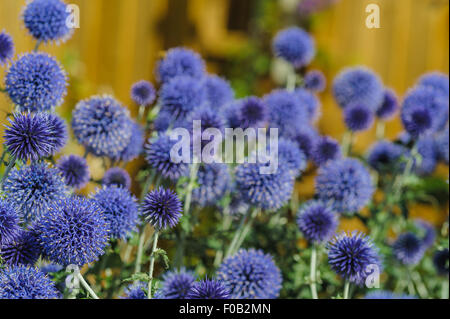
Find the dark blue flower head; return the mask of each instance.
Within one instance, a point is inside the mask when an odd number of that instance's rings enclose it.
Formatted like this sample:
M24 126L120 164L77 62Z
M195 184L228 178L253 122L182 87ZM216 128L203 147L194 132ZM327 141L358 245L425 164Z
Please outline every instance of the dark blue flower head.
M312 70L308 72L307 72L304 78L304 82L305 88L311 91L316 92L321 92L325 90L326 86L326 80L325 76L321 71L317 70Z
M31 221L47 213L49 205L62 199L66 196L67 189L63 179L58 169L50 167L46 162L42 162L25 166L19 169L13 169L7 178L4 185L4 190L9 200L14 206L21 216L26 221Z
M316 180L316 185L315 187L318 198L326 203L330 204L338 213L353 213L358 211L364 207L371 199L374 192L373 182L370 174L366 167L358 160L348 158L331 162L324 166L320 167Z
M265 103L260 99L256 97L252 96L247 98L239 100L239 106L236 113L238 126L243 129L252 128L259 128L264 127L268 119L269 113L268 109Z
M102 184L106 186L113 186L122 187L126 189L130 189L131 185L131 179L127 171L119 167L112 167L106 171L102 180Z
M348 129L354 132L364 131L368 129L373 125L374 121L374 112L370 108L363 104L353 104L347 106L344 111L344 120L346 125Z
M153 122L153 127L156 132L161 133L162 133L168 130L171 125L171 124L175 122L175 119L169 111L161 110Z
M241 119L239 115L241 106L242 104L242 100L236 100L226 105L220 110L220 114L224 117L226 123L226 127L231 128L239 128L241 124Z
M221 281L220 281L206 279L201 281L194 283L191 288L186 297L186 299L230 299L230 292Z
M320 114L320 102L316 96L314 94L307 90L302 88L299 88L295 90L295 94L302 107L302 108L306 109L307 114L309 119L309 122L312 123L317 120Z
M0 247L5 243L13 240L19 237L21 233L19 223L20 222L18 214L15 209L15 208L11 203L4 199L0 197Z
M448 125L444 130L438 133L436 137L436 144L440 161L442 161L446 164L449 165L449 130Z
M188 164L183 162L177 163L171 159L170 151L177 142L176 140L172 140L168 135L161 135L155 138L149 139L148 143L145 146L145 156L146 160L150 165L153 168L165 178L175 181L181 177L189 175L189 168Z
M113 186L104 186L103 188L98 190L93 196L93 200L103 213L109 225L109 234L112 239L124 239L128 237L130 233L136 230L139 219L139 212L136 198L125 188Z
M75 189L80 189L84 187L88 183L90 179L90 173L88 164L85 158L77 155L71 155L67 156L64 156L60 158L57 164L57 167L60 171L66 185Z
M380 79L374 72L364 67L356 67L354 68L349 68L345 69L334 78L333 89L334 97L341 108L345 108L351 104L361 104L365 105L374 112L379 108L383 101L384 95L384 88Z
M54 282L37 268L23 265L18 266L11 266L0 270L0 299L57 299L60 295L55 286Z
M154 101L156 97L156 92L154 86L149 82L144 80L134 83L131 89L131 97L134 102L138 105L146 106L151 105Z
M134 283L127 286L124 291L125 295L126 296L122 298L125 299L148 299L147 294L148 284L145 282L139 281L141 282Z
M407 133L413 138L417 138L418 136L426 134L432 131L433 119L430 110L426 108L422 105L416 104L418 105L412 105L406 109L402 108L401 114L401 118L403 126Z
M234 299L274 299L278 297L281 289L282 279L280 270L275 264L271 255L265 253L261 250L250 249L248 250L240 249L236 254L225 259L219 268L217 273L217 277L225 286L230 292L230 297Z
M440 72L431 72L424 75L419 79L418 84L420 86L424 86L430 88L434 90L436 94L440 95L447 98L448 100L449 94L449 79L448 75L445 74Z
M335 234L338 224L338 215L329 207L320 201L310 200L299 208L297 219L297 224L304 237L310 242L315 243L322 243L326 242Z
M299 147L304 153L309 160L311 157L316 143L319 138L319 134L312 126L308 125L302 125L297 127L296 131L294 135L293 140L297 143Z
M297 178L306 168L307 164L307 160L306 156L302 150L298 146L295 142L281 137L278 141L278 153L280 165L286 165L287 169L291 171L291 172Z
M80 266L96 261L99 256L103 254L108 242L109 226L101 208L94 201L78 196L73 196L51 205L46 213L35 225L43 254L51 261L57 264L65 266L72 264Z
M292 27L280 31L275 37L273 41L273 49L275 56L279 57L289 62L296 68L300 68L309 64L315 56L315 43L311 35L302 29L297 27Z
M389 89L385 89L383 101L376 111L376 115L379 119L383 120L387 120L391 118L395 115L398 110L399 106L398 99L394 91Z
M11 61L14 55L14 43L10 35L7 33L3 31L4 32L0 32L0 65L2 66L6 64Z
M31 35L37 40L45 43L60 40L66 41L71 35L73 31L68 27L66 22L71 12L67 10L67 5L63 2L59 0L33 0L28 3L23 13L23 19L26 27Z
M65 72L57 61L52 57L45 53L28 53L23 55L15 62L11 66L6 74L5 80L6 90L13 103L18 106L20 111L50 111L62 104L65 95L67 91L67 77Z
M193 202L202 207L215 205L226 193L231 187L231 177L228 169L228 165L221 163L212 163L210 164L204 164L200 166L197 175L197 181L198 187L194 188L192 195Z
M440 250L436 251L433 257L433 263L435 267L435 268L439 275L449 275L449 248L445 248Z
M0 256L3 261L7 264L12 265L18 265L22 264L27 265L34 265L39 257L40 253L40 247L37 239L37 235L33 228L29 230L22 230L19 236L11 241L9 241L2 245L0 249Z
M186 299L188 293L194 284L196 279L196 275L191 271L186 271L183 267L182 269L168 272L163 275L162 281L162 285L158 292L161 298L166 299Z
M140 124L136 123L137 122L132 121L131 126L131 137L127 145L123 150L118 157L114 158L114 160L119 160L125 162L129 162L133 160L138 157L141 153L143 149L144 141L145 138L143 129Z
M381 271L381 260L377 249L373 244L370 238L359 232L354 232L350 234L342 233L338 235L328 243L328 259L332 270L345 279L352 283L360 285L364 284L365 280L374 270L372 267L378 267L378 270Z
M80 101L76 106L72 114L72 126L75 136L80 144L81 144L90 152L97 156L106 156L113 159L119 157L129 143L132 135L132 121L130 120L128 110L112 97L108 96L95 96L86 100Z
M317 140L312 150L311 156L314 162L317 166L321 166L329 162L329 161L333 161L341 158L342 154L340 146L338 142L334 139L330 137L326 136L317 139Z
M229 82L222 78L215 75L208 75L206 78L205 83L207 100L209 104L213 109L218 110L222 108L226 104L230 102L234 99L234 92L229 83Z
M380 290L376 290L370 292L365 295L364 299L418 299L414 296L413 296L402 294L397 294L390 291Z
M162 230L167 228L171 228L177 225L181 216L182 208L181 203L176 193L171 190L160 187L158 190L154 190L147 194L141 206L142 214L146 221L156 228Z
M420 156L420 160L416 161L414 168L417 174L424 176L429 175L433 173L437 165L439 156L438 149L436 142L433 136L429 135L422 135L418 140L416 144L417 151Z
M168 82L175 77L180 76L188 76L197 79L197 80L204 76L205 70L205 64L200 55L188 49L178 47L168 50L165 56L159 63L158 67L157 76L160 81L164 83Z
M379 172L389 172L396 171L399 167L401 157L405 155L407 151L403 146L390 142L391 141L381 140L383 141L376 142L371 148L368 155L367 162L371 167Z
M421 239L411 232L400 234L392 246L392 252L395 258L400 262L405 265L414 265L418 263L422 258L424 254L425 250Z

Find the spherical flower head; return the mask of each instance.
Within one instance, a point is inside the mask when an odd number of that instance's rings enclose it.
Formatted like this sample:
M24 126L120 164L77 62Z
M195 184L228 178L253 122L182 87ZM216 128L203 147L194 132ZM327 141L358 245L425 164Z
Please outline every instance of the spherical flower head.
M357 159L348 158L331 162L324 166L320 167L316 180L316 186L315 184L316 193L319 199L328 204L339 213L353 213L358 211L368 204L371 199L374 192L373 182L370 174L366 167Z
M368 154L367 161L371 167L379 172L391 172L396 171L400 168L399 165L401 157L405 155L407 151L403 146L390 142L391 141L381 140L383 141L376 142L371 148Z
M93 200L103 213L109 225L109 236L114 239L126 239L132 232L137 230L137 225L139 221L139 214L137 200L127 189L121 187L111 186L105 186L98 190L93 196Z
M60 158L57 163L57 167L60 171L66 185L75 189L82 189L89 182L90 178L90 172L88 164L85 158L77 155L68 155Z
M307 160L306 156L302 150L298 146L295 142L281 137L278 141L278 151L279 161L280 165L286 165L287 169L291 171L291 172L297 178L306 168L307 164Z
M416 146L417 151L420 156L420 160L414 164L414 169L417 174L424 176L432 174L436 168L438 161L439 154L438 149L435 138L431 135L422 135L418 140Z
M449 165L449 129L447 126L443 131L439 132L436 137L436 144L440 161L444 162L447 165Z
M213 163L209 164L204 164L200 166L197 175L197 181L198 187L195 188L192 193L192 201L201 207L212 206L216 204L226 193L231 187L231 177L227 165L223 163Z
M13 204L12 204L4 198L0 198L0 248L7 242L9 242L17 238L21 233L19 223L20 222L18 214Z
M86 100L80 101L76 106L72 114L72 126L75 136L80 144L81 144L90 152L97 156L105 156L113 159L119 157L122 152L128 145L130 141L132 133L132 122L129 117L129 112L120 103L110 96L95 96Z
M305 74L304 81L305 88L310 91L319 93L324 91L326 87L326 78L324 74L321 71L317 70L311 70Z
M256 97L252 96L247 98L246 98L239 101L239 106L237 110L237 119L238 127L243 129L252 128L259 128L264 127L268 119L269 115L269 111L265 103L260 99Z
M171 125L171 124L175 122L175 119L170 112L161 109L157 116L153 122L153 129L157 132L159 133L163 133L167 131Z
M370 292L365 295L364 299L418 299L414 296L413 296L402 294L397 294L390 291L380 290L376 290Z
M184 76L178 76L163 84L160 91L160 99L161 109L170 113L176 118L181 118L186 116L197 107L206 103L206 91L204 82L192 77Z
M65 199L57 203L52 204L47 212L36 224L38 238L43 254L51 261L60 265L65 266L72 264L80 266L96 261L100 255L102 255L108 243L109 231L109 225L102 210L94 201L78 196L74 196Z
M239 128L241 125L241 119L240 115L239 115L242 104L242 100L237 100L225 105L220 111L220 113L223 117L225 119L226 127L231 128Z
M236 254L225 259L219 268L217 273L217 277L225 286L230 292L230 297L234 299L274 299L278 297L281 289L282 279L281 272L274 262L271 254L265 254L262 250L248 249L250 250L240 249Z
M199 79L204 76L205 70L205 64L200 55L193 51L188 49L178 47L168 50L165 56L159 63L157 72L157 76L160 81L164 83L168 82L175 77L180 76L186 76L194 78L198 80Z
M354 232L350 234L342 233L338 235L328 243L328 257L329 263L333 271L350 282L360 285L364 284L365 280L372 272L374 266L381 268L381 260L377 249L373 244L370 238L359 232Z
M424 254L425 250L423 245L421 239L411 232L400 234L392 246L392 252L396 260L400 262L405 265L414 265L418 263L422 258Z
M335 234L338 224L338 218L336 213L329 207L320 201L312 200L306 203L299 209L297 217L297 224L304 237L311 243L323 243L328 241Z
M191 271L186 271L183 267L182 269L168 272L163 275L161 288L158 291L161 298L168 299L186 299L188 293L194 284L196 279L196 275Z
M433 120L432 118L431 111L422 105L412 105L406 109L402 108L401 114L401 118L403 126L407 133L413 138L417 138L418 136L426 134L432 131Z
M393 117L397 112L399 108L398 98L397 97L394 91L389 89L385 89L384 94L383 102L380 105L376 111L376 115L379 119L383 120L387 120Z
M316 52L314 40L311 35L302 29L297 27L291 27L278 32L273 41L273 49L275 56L279 57L289 62L296 68L300 68L309 64L314 57Z
M194 283L191 288L186 297L186 299L230 299L230 292L221 281L205 279L201 281Z
M66 22L70 14L65 3L59 0L33 0L27 4L23 13L23 18L25 25L29 32L37 41L46 43L60 40L65 41L71 36L72 31L68 26Z
M447 98L448 100L449 94L449 79L448 75L445 74L440 72L431 72L421 76L421 77L418 82L418 85L428 87L434 90L437 94Z
M10 35L7 33L3 31L4 32L0 32L0 65L3 66L9 63L12 59L14 55L14 43Z
M10 98L14 104L18 106L20 111L29 111L33 112L40 111L51 111L56 107L62 104L63 99L67 92L67 78L66 73L56 59L45 53L26 53L13 63L6 73L5 82L5 88Z
M57 202L65 197L68 191L63 179L58 169L51 167L44 162L41 162L22 167L19 169L13 169L5 181L4 186L5 193L8 199L26 222L34 220L42 215L46 214L49 207L52 203Z
M299 147L304 153L309 160L311 157L314 149L317 142L319 138L319 134L312 126L308 125L302 125L297 127L296 131L294 135L293 140L297 143Z
M138 105L142 106L146 106L151 105L154 101L156 97L156 92L154 86L149 82L144 80L134 83L131 89L131 97L134 102Z
M449 275L449 248L445 248L440 250L436 251L433 257L433 263L435 267L435 268L439 275Z
M152 191L146 195L141 207L142 214L146 221L159 230L175 227L178 223L181 216L182 210L181 202L176 193L171 190L160 187L159 189Z
M122 298L125 299L148 299L147 294L148 284L144 282L140 281L141 282L134 283L127 286L124 291L125 295L126 296Z
M122 187L126 189L130 189L131 185L131 179L127 171L119 167L112 167L106 171L102 180L102 184L106 186L113 186Z
M145 138L143 129L140 124L136 123L137 122L132 121L131 126L131 137L127 145L120 154L120 155L113 160L119 161L118 160L125 162L129 162L133 160L139 156L143 150L144 140Z
M363 67L346 68L340 73L336 77L333 84L333 93L337 102L341 108L345 108L351 104L361 104L365 105L374 112L379 108L383 101L384 95L384 88L380 79L373 71Z
M344 111L344 120L347 128L353 132L358 132L367 130L373 125L374 121L374 114L370 108L363 104L353 104L347 106Z
M422 244L425 250L431 247L432 247L436 239L436 231L433 225L432 225L426 221L419 219L415 221L416 225L421 234L420 239L421 237Z
M230 102L234 99L234 92L230 85L230 83L224 79L218 76L214 75L208 75L205 80L206 94L207 100L209 104L213 109L218 110L222 108L226 104Z
M312 150L311 156L314 162L317 166L321 166L331 161L337 160L341 158L342 154L340 146L338 142L334 139L328 136L324 136L317 139L317 140Z
M309 119L310 124L311 123L315 122L318 118L320 114L320 102L316 96L308 90L301 88L295 90L295 94L302 107L307 110L306 111Z
M175 181L184 176L188 176L189 172L189 167L187 163L181 162L177 163L171 159L170 151L177 142L176 140L172 140L168 135L161 135L155 138L149 139L148 143L144 146L145 152L145 159L150 165L154 169L165 178Z
M12 240L5 243L1 246L0 252L0 256L3 261L7 264L12 265L34 265L38 259L40 254L40 247L37 238L37 233L33 230L22 230L19 236Z
M23 265L18 266L9 266L0 270L0 299L54 299L58 298L60 294L57 290L53 281L37 268Z

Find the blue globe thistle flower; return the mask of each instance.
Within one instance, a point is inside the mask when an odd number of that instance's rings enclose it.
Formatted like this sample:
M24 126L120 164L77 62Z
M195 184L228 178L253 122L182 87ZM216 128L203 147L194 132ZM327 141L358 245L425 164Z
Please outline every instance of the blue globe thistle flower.
M10 35L3 31L1 32L0 33L0 65L2 66L10 62L12 59L14 55L14 43Z
M113 239L124 239L128 237L132 231L136 231L139 220L139 212L136 198L125 188L113 186L104 186L95 193L92 198L93 200L103 213L109 225L109 236Z
M147 194L141 206L142 214L146 221L152 225L152 226L161 230L168 228L172 228L177 225L182 214L182 208L181 203L176 193L171 190L160 187L158 190L154 190Z
M384 94L384 88L380 79L372 70L363 67L346 68L338 74L334 80L333 87L333 93L337 102L341 108L345 108L351 104L361 104L365 105L374 112L376 111L383 102Z
M214 280L205 279L194 283L191 288L186 297L186 299L230 299L230 293L229 291L222 282Z
M31 221L41 216L46 214L48 209L51 204L64 198L68 190L58 169L51 167L44 162L31 164L18 169L13 169L5 181L4 186L4 190L8 199L26 222Z
M80 266L96 261L100 255L102 255L108 243L109 225L101 208L93 201L80 196L73 196L52 204L47 212L36 224L36 228L38 235L38 239L43 253L50 261L63 266L74 264Z
M131 90L131 97L134 102L138 105L146 106L151 105L154 101L156 97L156 92L154 87L150 82L143 80L142 80L133 84Z
M287 139L281 138L278 141L278 152L279 160L281 165L286 165L287 169L291 171L291 172L297 178L306 168L307 164L307 160L306 156L302 150L298 146L295 142Z
M241 215L245 214L250 208L250 205L245 201L240 193L235 190L235 186L233 186L233 189L230 193L230 201L228 205L223 211L224 213L228 213L232 216Z
M311 156L314 162L317 166L321 166L331 161L337 160L341 158L342 154L340 146L338 142L334 139L328 136L324 136L317 139L317 140L312 150Z
M228 169L228 165L221 163L212 163L210 164L204 164L200 166L197 175L197 181L198 187L194 188L192 195L193 202L202 207L215 205L226 193L231 187L231 177Z
M102 184L106 186L113 186L122 187L126 189L130 189L131 185L131 179L127 171L119 167L112 167L106 171L102 180Z
M434 137L430 135L422 135L418 140L416 145L417 151L420 156L420 160L414 164L414 169L417 174L424 176L425 175L429 175L433 173L437 165L439 155L437 146Z
M436 145L439 157L439 160L442 161L447 165L449 165L449 129L447 126L443 131L439 132L436 137Z
M177 142L176 140L171 140L169 136L165 135L161 135L155 138L149 139L148 143L144 146L145 152L145 158L152 168L153 168L165 178L175 181L184 176L188 176L189 172L189 165L183 162L177 163L171 160L170 152L172 148Z
M436 231L433 225L423 220L419 219L415 223L418 228L421 232L422 234L421 238L424 249L427 249L433 246L434 243L436 238Z
M344 111L344 120L346 125L348 129L354 132L364 131L369 129L373 125L374 121L374 113L370 108L363 104L353 104L347 106Z
M350 234L342 233L338 235L327 244L329 263L333 271L350 282L355 284L362 285L367 277L373 270L368 266L376 266L381 268L381 260L377 249L373 244L370 238L359 232L354 232Z
M54 282L37 268L23 265L18 266L11 266L0 270L0 299L57 299L60 295L55 286Z
M311 158L313 150L318 139L319 139L319 135L317 131L312 126L308 125L302 125L298 127L297 127L293 140L297 143L299 147L304 153L307 157L309 159Z
M57 163L57 167L61 173L63 179L66 185L75 189L82 189L89 182L90 178L90 173L88 164L85 158L77 155L62 156Z
M61 40L64 41L68 39L72 34L72 30L67 25L66 21L70 14L65 3L59 0L33 0L27 4L23 13L23 19L26 27L31 35L37 40L44 43Z
M315 187L318 198L332 207L339 213L351 213L356 212L363 208L371 199L374 192L373 182L370 174L366 167L358 160L349 158L331 162L328 164L319 168Z
M196 278L195 272L190 271L186 271L183 267L182 269L168 272L163 275L162 282L162 287L158 291L161 299L186 299L188 293L192 287L195 282Z
M390 142L391 141L381 140L383 141L376 142L371 148L368 154L367 161L371 167L379 172L386 172L394 170L395 172L399 167L399 161L401 157L405 155L407 151L403 146Z
M43 264L39 267L41 271L45 274L50 275L48 276L52 277L52 275L62 270L64 268L60 265L59 265L52 263L47 263Z
M80 144L81 144L90 152L97 156L106 156L113 159L119 157L129 143L132 135L132 121L130 120L128 110L112 97L108 96L94 96L86 100L80 101L76 106L72 114L72 126L75 136Z
M321 71L317 70L311 70L306 73L304 78L305 88L311 91L320 93L324 91L326 87L326 80L325 76Z
M226 104L230 102L234 99L234 92L230 85L228 81L218 76L214 75L208 75L205 80L206 94L208 103L213 109L218 110Z
M0 256L3 261L7 264L12 265L18 265L22 264L27 265L34 265L39 257L40 253L40 249L39 244L37 240L37 235L34 230L22 230L19 236L12 240L5 243L1 246L0 252Z
M294 177L286 167L279 165L277 171L271 174L262 174L260 170L262 168L267 168L267 164L262 164L266 159L257 158L261 162L251 163L249 162L241 164L236 168L236 185L237 191L241 193L244 200L257 207L269 210L276 210L280 208L290 199L294 186Z
M300 207L297 217L297 224L304 237L310 242L315 243L321 243L326 242L335 234L338 224L338 216L332 209L320 201L310 200Z
M389 89L385 89L384 94L383 102L380 105L376 111L376 115L379 119L383 120L387 120L391 118L395 115L399 108L398 98L397 97L394 91Z
M281 289L282 279L281 272L274 262L271 254L265 254L262 250L248 249L250 250L240 249L236 254L225 259L220 266L217 272L217 277L230 292L230 297L234 299L274 299L278 297Z
M397 294L390 291L380 290L376 290L370 292L365 295L364 299L417 299L417 297L404 294Z
M226 123L226 127L231 128L239 128L241 125L241 118L239 115L242 103L242 100L236 100L226 105L220 110L220 114L224 117Z
M449 248L445 248L440 250L436 251L433 257L433 263L435 267L435 268L439 275L449 275Z
M127 286L124 291L125 295L126 296L121 299L148 299L147 294L148 284L144 282L140 281L141 282L134 283Z
M67 92L67 77L65 72L57 60L46 53L28 53L19 57L19 59L13 63L6 73L5 82L5 88L13 103L18 106L20 111L29 111L33 112L40 111L51 111L56 107L62 104L63 99Z
M418 85L428 87L434 90L437 94L447 98L448 100L449 94L449 79L448 75L445 74L440 72L430 72L420 77L419 82L418 80Z
M295 90L295 94L300 103L302 107L302 108L306 109L307 115L308 113L309 122L312 123L317 120L320 114L320 102L316 96L312 93L309 91L302 88L299 88Z
M238 126L243 129L252 128L260 128L265 127L269 115L269 111L265 103L260 99L256 97L252 96L244 99L239 100L238 103L239 105L237 109L236 118Z
M426 134L432 131L433 119L430 110L426 108L422 105L416 104L418 105L412 105L408 108L402 108L401 113L401 117L402 123L404 128L411 138L417 138L418 136Z
M316 52L314 40L311 35L302 29L297 27L291 27L278 32L273 41L273 49L275 56L279 57L289 62L296 68L300 68L309 64L314 57Z
M153 128L156 132L161 133L162 133L168 130L171 125L171 124L175 122L175 119L170 112L164 110L160 110L157 116L153 122Z
M143 149L144 141L144 133L143 129L140 124L136 123L137 122L132 121L131 126L131 136L129 141L127 145L123 150L118 157L114 158L115 161L129 162L133 160L138 157L141 153Z
M411 232L400 234L392 246L392 252L396 260L400 262L405 265L414 265L418 263L422 258L424 254L425 250L421 239Z
M157 76L160 81L164 83L168 82L175 77L180 76L188 76L197 79L197 80L203 77L205 72L205 64L200 55L193 51L188 49L178 47L168 50L165 56L159 63L157 72Z
M4 244L18 238L21 233L19 223L20 222L18 214L13 205L8 201L0 197L0 248Z

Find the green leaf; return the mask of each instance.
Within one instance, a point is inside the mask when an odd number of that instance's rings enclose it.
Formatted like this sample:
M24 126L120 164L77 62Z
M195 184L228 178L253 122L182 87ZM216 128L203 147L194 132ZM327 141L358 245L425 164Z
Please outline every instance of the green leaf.
M148 274L144 273L136 273L137 274L133 274L131 277L124 279L123 278L123 282L131 282L138 281L149 282L150 280L150 278Z

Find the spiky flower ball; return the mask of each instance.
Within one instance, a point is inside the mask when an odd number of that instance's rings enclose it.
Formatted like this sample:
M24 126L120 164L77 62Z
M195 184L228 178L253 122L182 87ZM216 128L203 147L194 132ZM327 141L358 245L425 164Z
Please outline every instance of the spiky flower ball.
M449 275L449 248L445 248L440 250L436 251L433 257L433 263L435 267L435 268L439 275Z
M414 296L413 296L402 294L397 294L393 292L389 291L381 290L377 290L369 292L365 295L364 299L413 299L418 299Z
M430 135L422 135L418 140L416 144L417 153L420 155L420 160L415 163L414 168L417 174L424 176L429 175L433 173L437 165L439 156L438 149L435 138Z
M113 159L117 161L129 162L133 160L139 156L143 150L144 140L144 133L143 129L140 124L136 123L137 122L132 121L131 128L131 136L129 141L126 147L122 151L118 157Z
M198 187L194 188L192 195L193 202L202 207L215 205L226 193L231 188L231 177L226 164L220 163L213 163L209 164L204 164L200 166L197 175L197 181Z
M182 208L181 203L176 193L171 190L160 187L159 189L149 192L146 196L141 206L141 212L146 221L156 228L161 230L174 227L177 225L182 214Z
M400 234L397 239L392 246L392 251L395 258L400 262L405 265L414 265L418 263L422 258L424 254L425 250L421 240L416 235L411 232Z
M279 57L289 62L296 68L300 68L309 64L315 56L315 43L311 35L302 29L297 27L292 27L280 31L275 37L273 41L273 49L275 56Z
M186 299L230 299L230 293L229 291L222 282L215 280L204 279L204 280L194 283L191 288L186 297Z
M158 291L159 296L164 299L186 299L188 293L192 287L196 280L196 276L194 272L185 270L184 268L181 269L167 272L163 275L161 288Z
M299 88L295 90L295 94L298 100L302 107L302 108L306 109L306 111L308 115L309 122L311 123L315 122L318 118L320 114L320 102L319 100L314 94L307 90L302 88Z
M23 265L18 266L11 266L0 270L0 299L54 299L59 298L60 294L57 290L53 281L37 268Z
M31 230L22 230L19 236L14 239L3 244L0 248L0 256L3 261L7 264L12 265L18 265L22 264L27 265L34 265L38 259L40 254L40 247L37 239L37 235L34 230L30 229Z
M157 75L159 80L164 83L168 82L173 78L179 76L188 76L194 78L198 80L204 75L205 69L205 64L200 55L193 51L185 48L178 47L168 50L164 58L159 62Z
M315 243L321 243L326 242L335 234L338 224L338 218L336 213L329 207L320 201L310 200L299 208L297 219L297 224L304 237L310 242Z
M292 139L296 142L299 147L304 153L309 160L311 158L313 149L319 138L319 134L312 126L308 125L302 125L299 127L297 127L296 131Z
M153 122L153 128L156 132L161 133L165 132L170 128L171 124L175 122L175 119L170 112L161 109L157 116ZM179 126L174 126L177 127Z
M439 160L443 161L446 165L449 165L449 129L447 126L443 131L439 132L436 137L436 142L439 159Z
M449 79L448 75L445 74L440 72L431 72L421 76L421 77L418 82L418 85L430 88L435 91L435 93L442 96L447 98L448 100L449 94Z
M387 120L393 117L397 112L399 108L398 98L397 97L394 91L389 89L385 89L383 101L376 111L376 115L379 119L383 120Z
M366 205L371 199L374 192L373 182L370 174L366 167L359 161L355 159L348 158L334 161L320 168L318 174L315 187L318 198L331 206L339 213L353 213L358 211Z
M134 83L131 89L131 97L134 102L138 105L145 106L147 106L153 103L156 97L156 92L154 86L149 82L144 80Z
M66 95L67 79L66 73L56 59L45 53L26 53L13 63L6 73L5 82L5 88L13 103L18 106L20 111L29 111L33 112L40 111L50 111L62 104L64 96Z
M344 111L344 120L346 125L349 130L355 132L364 131L368 129L373 125L374 121L374 114L372 110L367 106L363 104L351 104L346 107Z
M72 126L75 136L80 144L81 144L90 152L97 156L106 156L110 158L117 158L128 145L130 141L132 133L132 121L130 120L128 110L112 97L108 96L94 96L86 100L80 101L76 106L72 113Z
M406 149L402 146L385 140L381 140L373 145L369 151L367 160L369 165L374 169L380 172L390 172L395 171L399 168L400 158L406 154Z
M305 88L311 91L315 92L319 92L319 93L325 90L326 86L326 80L325 76L321 71L317 70L311 70L305 74L304 80L305 84Z
M139 214L137 200L127 189L121 187L111 186L104 186L95 193L92 198L93 200L103 213L109 225L109 237L116 239L126 239L132 232L136 230L139 220Z
M0 247L7 242L14 240L16 238L18 238L21 233L19 223L20 222L18 214L14 206L10 202L3 198L0 198Z
M209 104L213 109L218 110L222 108L226 104L232 101L234 97L234 92L230 85L228 81L222 78L215 75L208 75L206 78L205 83L207 100Z
M70 14L65 3L59 0L33 0L28 3L23 13L23 18L25 25L29 32L37 41L46 43L49 42L68 39L72 33L72 31L67 24L67 20Z
M291 172L297 178L306 168L307 164L307 160L306 156L302 150L298 146L295 142L281 137L278 141L278 153L280 165L285 165Z
M57 163L57 167L60 171L66 185L75 189L80 189L84 187L88 183L90 179L90 173L88 164L85 158L77 155L68 155L60 158Z
M67 189L63 179L58 169L50 167L46 162L41 162L22 167L19 169L13 169L7 178L4 184L4 190L9 200L13 205L25 221L31 221L47 213L49 206L53 203L57 202L65 197L67 193Z
M260 99L256 97L252 96L244 99L239 100L238 103L239 105L236 113L238 125L241 129L253 128L257 129L265 126L269 116L269 111L266 104Z
M337 102L341 108L345 108L351 104L361 104L365 105L374 112L379 108L383 101L384 95L384 88L380 79L374 72L364 67L346 68L338 74L334 80L333 87L333 93Z
M274 299L278 297L281 289L282 280L281 273L279 269L274 262L271 254L266 254L261 250L250 249L248 250L240 249L236 254L225 259L219 268L217 273L217 277L225 286L230 292L230 297L234 299Z
M411 138L417 138L418 136L426 134L432 131L433 121L431 111L424 106L419 104L415 105L411 105L408 109L403 107L401 113L401 117L402 123L404 128Z
M10 35L3 31L1 32L0 33L0 65L2 66L10 62L12 59L14 55L14 43Z
M102 255L108 243L109 231L109 225L101 208L92 200L77 196L73 196L52 204L45 215L36 223L36 228L40 245L43 253L52 262L65 266L72 264L80 266L96 261L100 255Z
M125 297L122 298L124 299L148 299L147 294L148 284L144 282L140 281L129 285L124 289Z
M324 136L317 139L315 144L312 149L312 153L311 155L312 159L317 166L321 166L331 161L337 160L341 158L342 154L340 146L338 142L334 139L328 136Z
M119 167L112 167L106 171L102 180L102 184L106 186L113 186L122 187L128 190L131 186L131 179L127 171Z
M377 249L373 244L370 238L359 232L354 232L350 234L342 233L338 235L327 244L329 263L333 271L350 282L355 284L362 285L369 274L373 271L372 267L378 267L379 271L381 268L381 260Z
M226 127L231 128L239 128L241 124L241 122L240 124L241 119L239 115L241 106L242 104L242 100L236 100L232 102L227 104L220 110L220 114L222 115L225 120L226 124Z

